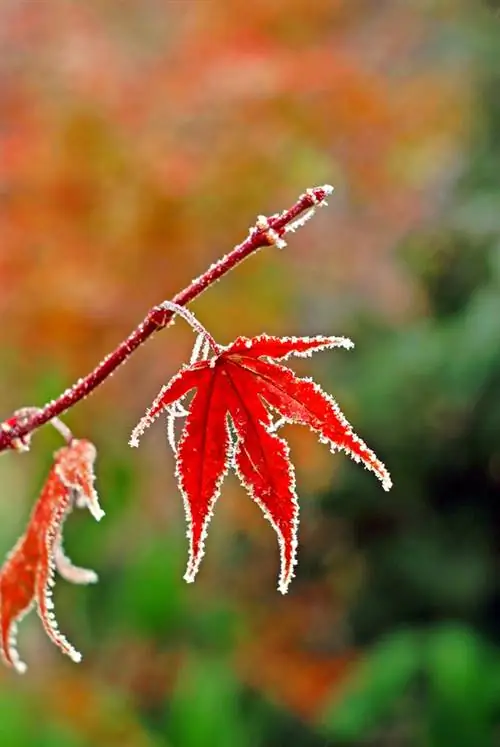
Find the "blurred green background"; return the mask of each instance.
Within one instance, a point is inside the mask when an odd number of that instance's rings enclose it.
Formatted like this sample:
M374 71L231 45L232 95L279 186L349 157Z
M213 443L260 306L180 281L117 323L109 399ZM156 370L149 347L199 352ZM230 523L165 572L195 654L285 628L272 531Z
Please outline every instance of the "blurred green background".
M98 570L100 584L85 589L58 582L54 595L59 626L85 657L79 667L66 660L45 637L34 613L20 626L19 647L30 668L25 678L0 668L0 744L10 747L155 747L327 747L479 747L500 744L500 114L499 17L495 2L399 0L171 0L2 0L0 7L0 140L1 413L48 400L96 364L157 302L170 297L245 236L256 215L284 209L309 185L334 183L331 204L293 238L286 251L264 250L206 293L192 308L221 344L240 334L343 334L356 340L354 352L329 352L296 366L331 391L356 429L389 467L396 486L386 495L372 475L323 447L298 428L286 427L297 472L301 511L299 566L287 598L277 594L278 550L272 529L232 478L223 487L197 583L188 587L182 580L187 553L183 511L162 426L148 433L139 452L127 448L128 434L161 386L188 356L194 335L182 322L158 336L66 419L75 432L98 445L98 488L107 517L99 526L81 511L67 523L65 545L72 560ZM5 554L19 536L50 465L58 437L43 428L28 455L4 454L0 460L0 546Z

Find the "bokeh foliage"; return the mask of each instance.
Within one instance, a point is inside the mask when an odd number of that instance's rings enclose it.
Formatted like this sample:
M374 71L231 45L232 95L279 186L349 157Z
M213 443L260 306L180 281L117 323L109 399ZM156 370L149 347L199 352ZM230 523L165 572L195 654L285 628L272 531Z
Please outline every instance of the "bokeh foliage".
M0 170L4 216L0 249L2 339L1 410L49 399L103 356L155 302L170 296L243 236L254 215L287 206L306 186L327 181L337 186L329 207L292 240L286 253L261 252L197 302L195 311L222 343L241 333L350 334L356 351L332 353L297 367L317 376L391 470L396 487L386 496L371 476L316 446L308 435L289 429L302 509L298 573L286 599L276 593L277 553L274 535L257 510L230 481L223 491L197 584L187 587L182 580L186 552L182 509L161 427L145 441L140 456L126 448L129 430L152 397L190 352L191 332L180 324L164 333L67 418L76 432L97 442L99 491L108 516L99 526L77 514L68 521L66 547L74 561L97 569L101 582L88 590L57 583L55 601L60 626L85 656L77 668L52 649L32 616L21 625L20 644L31 669L23 680L0 670L0 739L9 746L264 746L479 747L500 743L499 519L500 445L500 292L498 19L493 8L477 3L255 1L80 3L7 0L0 6L1 81L6 159ZM4 455L1 461L0 543L6 552L18 534L46 472L57 439L43 430L28 456Z

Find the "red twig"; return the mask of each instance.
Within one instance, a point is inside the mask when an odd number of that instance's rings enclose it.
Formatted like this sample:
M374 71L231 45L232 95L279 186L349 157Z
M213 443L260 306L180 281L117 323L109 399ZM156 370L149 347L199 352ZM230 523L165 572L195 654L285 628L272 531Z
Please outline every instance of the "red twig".
M57 398L39 409L33 408L23 408L12 415L0 424L0 451L11 449L23 450L28 447L30 435L33 431L66 411L83 399L95 389L123 363L131 356L133 352L158 330L164 328L170 321L175 313L161 304L152 308L136 329L109 354L86 376L80 379ZM315 206L325 204L325 199L332 191L332 187L327 185L307 190L290 209L270 217L259 216L256 225L251 229L247 238L229 253L220 259L171 300L173 304L185 306L197 297L211 285L260 248L272 245L282 248L286 245L283 238L284 234L301 226L310 217Z

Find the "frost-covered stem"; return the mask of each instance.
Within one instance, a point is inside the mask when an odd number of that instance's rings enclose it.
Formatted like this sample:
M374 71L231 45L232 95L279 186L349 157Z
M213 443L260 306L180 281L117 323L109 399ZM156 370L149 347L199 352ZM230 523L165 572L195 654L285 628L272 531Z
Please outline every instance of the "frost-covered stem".
M136 329L109 354L86 376L80 379L57 398L39 409L33 408L29 414L20 415L15 413L0 424L0 452L10 448L20 449L28 444L28 437L36 429L68 410L87 396L112 374L121 364L128 360L135 350L157 331L165 327L171 320L175 312L162 303L151 309ZM290 209L267 218L260 216L244 241L211 266L188 286L174 297L171 303L177 306L185 306L196 298L214 283L253 253L266 246L276 245L280 249L286 245L283 237L290 225L294 228L301 224L297 220L301 214L317 206L326 204L326 198L334 191L330 185L307 189Z
M160 306L165 310L181 316L189 323L193 330L197 332L213 351L215 355L218 355L220 351L219 347L210 333L206 329L197 319L192 312L181 306L171 301L164 301Z

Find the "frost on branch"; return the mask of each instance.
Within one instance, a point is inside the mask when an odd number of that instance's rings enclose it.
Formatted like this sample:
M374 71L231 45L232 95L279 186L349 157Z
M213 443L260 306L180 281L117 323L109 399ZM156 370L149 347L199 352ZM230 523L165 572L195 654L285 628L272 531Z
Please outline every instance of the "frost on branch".
M275 362L294 355L307 356L316 351L339 347L350 349L354 344L344 337L280 338L263 334L252 338L240 337L226 347L217 346L208 360L196 360L201 347L198 339L190 364L182 368L160 392L131 435L130 446L137 446L144 431L163 413L167 413L169 441L176 457L176 472L185 507L188 526L189 558L185 579L190 582L194 580L203 556L207 528L225 476L230 468L234 469L243 485L274 528L279 541L281 566L278 589L285 594L292 578L296 560L298 513L294 471L287 443L275 432L282 423L306 424L332 451L341 450L373 472L380 479L385 490L391 487L391 478L385 466L355 433L335 401L310 379L299 378L288 368ZM174 421L186 412L186 419L178 444L175 443ZM179 403L194 389L195 393L185 411ZM274 422L272 417L276 412L279 419Z
M73 440L54 454L54 462L38 500L32 512L26 532L18 541L7 557L0 571L0 652L5 663L22 673L27 669L19 657L16 645L17 624L35 605L44 628L50 639L75 662L79 662L82 657L59 631L53 611L52 588L55 582L55 570L69 582L84 584L98 581L94 571L74 566L64 552L62 545L62 530L65 519L74 506L88 509L98 522L103 515L94 486L94 466L96 450L93 444L86 440Z

